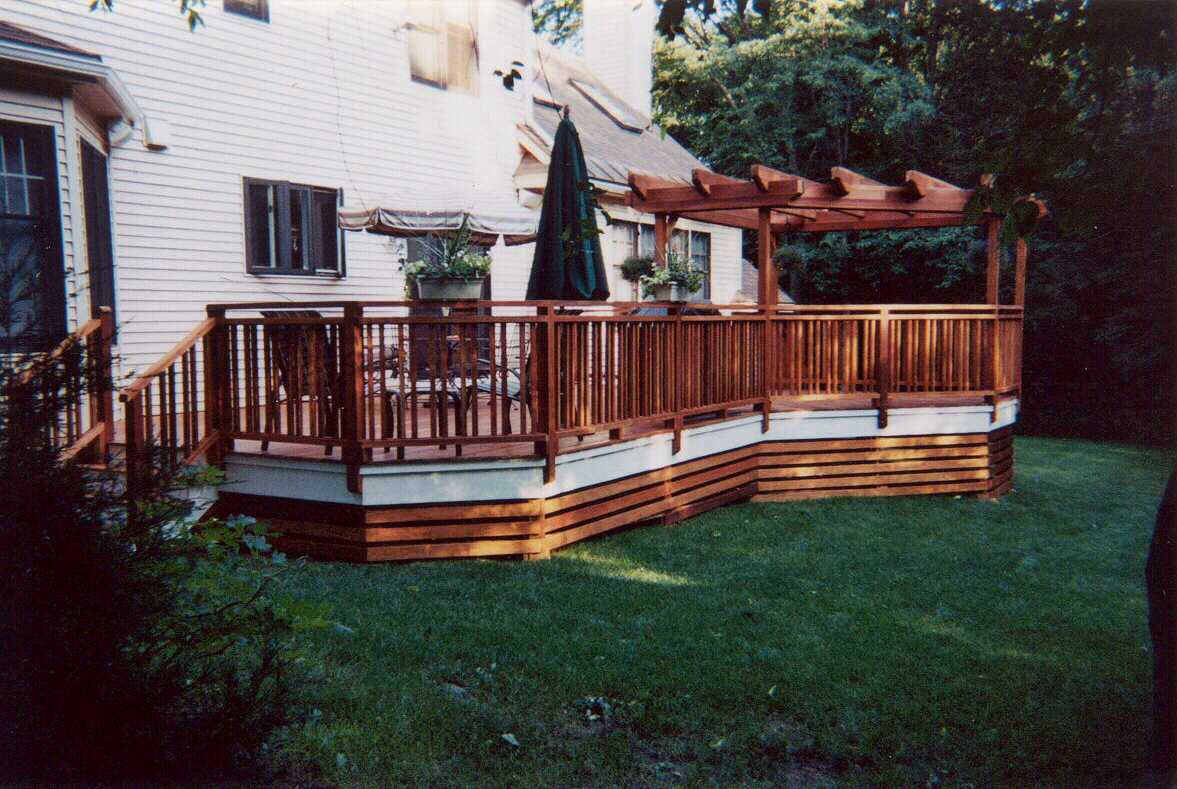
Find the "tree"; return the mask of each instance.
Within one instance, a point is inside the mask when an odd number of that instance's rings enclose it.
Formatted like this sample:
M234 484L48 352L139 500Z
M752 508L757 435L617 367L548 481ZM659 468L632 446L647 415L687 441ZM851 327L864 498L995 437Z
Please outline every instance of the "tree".
M568 45L578 50L582 42L583 0L542 0L532 6L532 19L535 32L545 36L551 43L557 46Z
M205 6L207 0L170 0L178 3L180 14L185 18L190 30L194 31L196 27L203 24L203 19L198 9ZM115 0L90 0L89 6L91 11L99 9L109 12L114 11Z
M1177 37L1173 3L1060 0L958 3L929 0L854 0L838 4L780 0L749 14L690 2L681 23L656 50L654 99L659 124L717 171L742 177L757 160L820 180L832 165L845 165L883 181L897 182L907 167L929 171L964 186L977 186L982 172L998 176L983 197L998 211L1012 211L1017 198L1035 191L1046 199L1052 213L1032 243L1025 350L1029 427L1054 433L1158 439L1172 396L1174 262L1177 246L1172 217L1177 206L1177 74L1172 43ZM806 300L978 299L980 259L973 230L852 235L788 239Z

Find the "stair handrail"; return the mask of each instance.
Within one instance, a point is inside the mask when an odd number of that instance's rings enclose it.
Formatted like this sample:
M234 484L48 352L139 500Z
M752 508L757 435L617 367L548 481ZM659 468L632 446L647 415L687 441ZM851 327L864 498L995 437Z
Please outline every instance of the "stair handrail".
M25 386L44 373L74 347L84 346L90 355L88 363L93 374L88 392L89 426L85 431L80 431L80 409L77 418L80 432L70 444L61 448L61 461L67 463L71 462L93 444L97 443L96 461L102 466L108 461L114 426L113 411L112 348L114 332L113 313L110 307L98 307L99 315L86 321L49 351L39 355L9 378L9 386Z
M138 397L151 383L158 375L166 371L169 366L184 353L192 348L216 326L216 318L207 318L200 323L173 347L158 361L136 376L132 382L120 391L120 401L126 403Z

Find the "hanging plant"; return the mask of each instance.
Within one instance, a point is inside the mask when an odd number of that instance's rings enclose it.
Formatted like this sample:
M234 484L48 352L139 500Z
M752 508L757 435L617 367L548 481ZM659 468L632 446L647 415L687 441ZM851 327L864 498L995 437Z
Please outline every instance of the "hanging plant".
M652 256L648 255L640 255L638 256L630 256L625 259L621 266L622 277L627 281L633 283L637 283L654 272L654 260Z

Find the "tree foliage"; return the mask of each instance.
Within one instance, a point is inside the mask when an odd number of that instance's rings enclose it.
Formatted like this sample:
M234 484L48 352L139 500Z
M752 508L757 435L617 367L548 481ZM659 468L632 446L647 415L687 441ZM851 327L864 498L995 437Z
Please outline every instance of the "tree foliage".
M568 46L575 49L580 49L582 37L583 0L541 0L532 5L532 18L534 30L545 37L553 44L559 46Z
M1175 18L1172 2L1063 0L951 3L932 0L848 0L842 4L778 0L753 12L691 3L655 54L655 107L660 125L718 171L744 178L754 161L820 179L839 164L886 182L900 182L906 169L919 169L976 188L983 172L997 175L985 198L997 211L1012 211L1018 197L1034 192L1046 199L1052 213L1032 241L1025 351L1029 425L1045 431L1155 440L1172 400L1174 213L1177 192ZM791 282L807 301L978 301L982 298L980 239L974 229L788 238ZM1004 299L1010 298L1012 271L1006 271Z

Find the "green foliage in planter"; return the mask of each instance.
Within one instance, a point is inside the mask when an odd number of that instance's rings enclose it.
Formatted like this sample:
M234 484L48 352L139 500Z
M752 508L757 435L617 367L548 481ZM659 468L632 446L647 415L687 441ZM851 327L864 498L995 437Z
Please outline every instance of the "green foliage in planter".
M462 224L456 232L448 237L428 236L424 243L430 253L428 258L407 263L404 268L408 280L434 279L484 279L491 271L491 258L481 251L472 247L470 242L471 234L468 225L468 219L464 218Z
M657 287L669 285L677 285L684 288L689 292L696 292L703 285L703 272L692 270L682 256L672 250L667 251L667 265L663 267L655 267L651 273L641 279L643 294L647 297L652 297Z
M638 283L645 277L653 273L654 267L654 260L652 256L648 255L643 255L639 256L630 256L625 259L621 266L622 277L627 281L634 283Z

